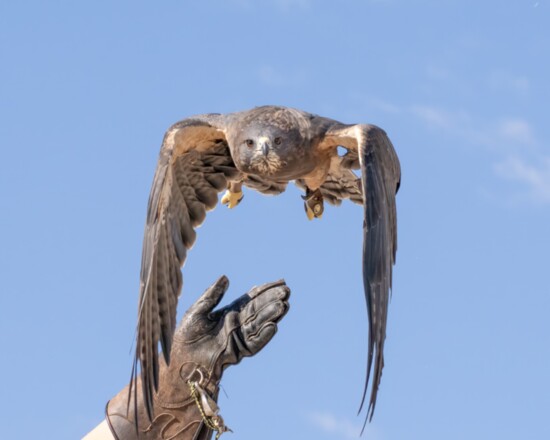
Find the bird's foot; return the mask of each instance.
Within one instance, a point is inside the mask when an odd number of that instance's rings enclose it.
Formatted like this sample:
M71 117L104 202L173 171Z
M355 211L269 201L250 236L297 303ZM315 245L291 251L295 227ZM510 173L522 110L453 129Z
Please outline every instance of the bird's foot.
M234 192L228 189L224 194L221 199L221 203L225 205L227 205L227 207L231 209L235 207L241 202L244 197L243 193L242 191Z
M324 209L323 197L320 190L318 189L314 191L307 189L306 191L306 195L301 197L305 201L304 206L308 220L312 220L315 218L322 218L322 216Z

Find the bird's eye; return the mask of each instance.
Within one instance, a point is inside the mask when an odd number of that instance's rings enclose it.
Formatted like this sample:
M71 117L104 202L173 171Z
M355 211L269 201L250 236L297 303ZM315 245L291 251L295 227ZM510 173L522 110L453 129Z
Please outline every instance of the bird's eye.
M245 139L245 144L249 147L253 147L254 145L254 141L251 139L247 139L246 141Z
M274 143L277 145L280 145L282 143L282 139L281 137L277 137L274 139Z

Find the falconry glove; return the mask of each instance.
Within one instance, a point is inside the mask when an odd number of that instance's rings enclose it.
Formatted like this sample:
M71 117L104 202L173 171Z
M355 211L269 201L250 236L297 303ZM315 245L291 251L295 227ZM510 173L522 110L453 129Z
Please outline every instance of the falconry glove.
M280 281L255 287L228 306L214 311L230 284L226 277L220 277L195 303L185 314L174 336L169 365L161 360L159 374L158 391L153 397L153 411L150 418L141 393L135 391L140 385L140 379L126 387L107 404L106 419L115 438L119 440L138 439L205 440L210 438L213 431L217 431L217 436L228 430L218 412L217 401L219 385L223 372L228 366L238 364L243 357L255 355L270 341L277 331L277 324L288 311L288 299L290 292L284 281Z

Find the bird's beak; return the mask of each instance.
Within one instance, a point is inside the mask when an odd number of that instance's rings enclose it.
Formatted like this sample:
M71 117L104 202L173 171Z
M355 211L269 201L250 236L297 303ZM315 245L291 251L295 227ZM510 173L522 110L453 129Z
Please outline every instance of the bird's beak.
M267 156L268 154L270 145L269 140L268 138L264 136L265 137L260 137L258 140L258 142L260 149L264 156Z

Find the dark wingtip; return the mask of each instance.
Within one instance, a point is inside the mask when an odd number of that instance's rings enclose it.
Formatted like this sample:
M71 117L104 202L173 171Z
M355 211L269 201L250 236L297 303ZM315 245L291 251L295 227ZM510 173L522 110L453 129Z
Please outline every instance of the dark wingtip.
M363 435L365 429L367 424L371 422L373 417L376 404L378 385L381 378L374 378L369 403L364 421L361 429L360 436ZM361 401L361 404L358 412L358 416L360 414L363 408L365 403L370 374L370 369L369 367Z
M373 357L373 352L372 343L369 339L369 349L368 353L367 367L365 383L361 399L361 401L357 415L359 415L363 409L366 398L368 386L370 379L370 375L372 367Z
M167 366L170 364L170 358L172 339L163 333L161 339L161 345L163 357Z
M130 406L133 398L133 404L134 426L136 434L138 436L139 428L138 414L137 399L137 368L138 360L137 355L134 359L132 367L131 376L129 383L128 395L126 411L127 414L130 414Z
M153 419L153 396L152 383L150 383L150 379L148 376L142 377L142 387L143 401L148 419L151 422Z

